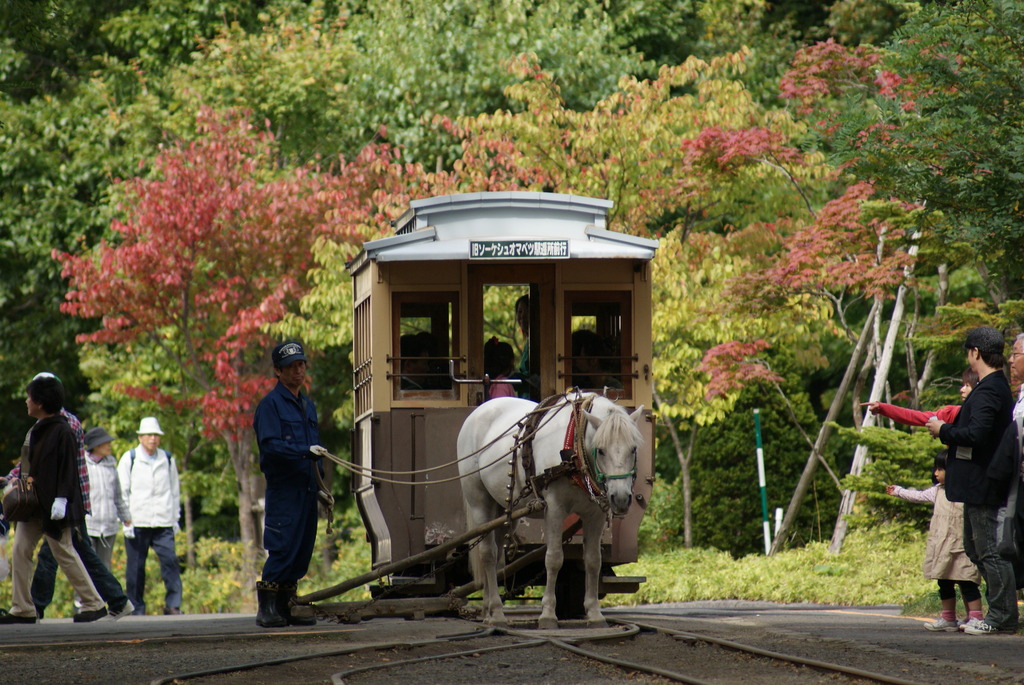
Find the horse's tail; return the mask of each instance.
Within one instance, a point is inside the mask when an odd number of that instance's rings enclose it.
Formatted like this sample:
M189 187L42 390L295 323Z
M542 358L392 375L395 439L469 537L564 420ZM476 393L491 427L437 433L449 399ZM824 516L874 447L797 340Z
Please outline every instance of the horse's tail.
M472 577L475 582L482 582L483 578L480 545L471 543L469 553L469 564ZM468 526L474 520L472 516L471 507L468 500L464 500L464 510L466 519Z

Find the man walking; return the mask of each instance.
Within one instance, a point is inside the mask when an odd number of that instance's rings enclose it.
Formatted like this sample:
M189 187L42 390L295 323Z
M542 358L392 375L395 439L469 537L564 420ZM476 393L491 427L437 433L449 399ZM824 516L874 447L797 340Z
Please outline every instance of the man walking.
M119 581L103 563L89 541L84 521L72 528L71 535L72 546L101 597L108 607L108 614L116 620L131 614L134 609ZM32 599L38 618L42 619L53 597L58 563L48 543L45 539L37 555L36 566L30 589ZM74 432L78 443L78 456L77 461L83 508L87 515L91 510L90 486L85 454L84 434L79 419L62 406L60 412ZM40 372L32 380L52 378L62 385L60 379L50 372ZM22 449L22 461L27 459L30 432L26 437ZM20 474L20 462L6 478L17 478Z
M261 581L257 582L258 612L256 622L263 627L278 627L288 625L315 625L315 617L298 617L291 615L290 599L296 595L297 581L306 574L315 544L318 510L318 492L317 469L321 469L315 450L324 450L319 444L318 421L315 406L301 391L306 379L307 362L301 343L289 342L276 346L272 352L272 363L278 383L259 403L253 420L260 456L260 467L266 479L264 546L268 554L263 568Z
M980 635L1015 631L1018 625L1015 578L1012 563L999 554L996 545L996 513L1006 498L1008 481L990 480L988 470L997 447L1010 421L1013 402L1008 382L1002 370L1005 364L1003 352L1005 344L1002 334L992 327L980 327L970 331L963 345L969 366L978 374L979 382L968 396L954 421L948 424L933 416L927 423L928 431L950 448L946 471L946 495L951 502L964 502L964 544L967 555L981 570L985 580L988 611L984 620L972 619L963 627L964 633Z
M118 466L118 476L121 484L123 497L131 513L133 525L126 529L126 582L128 595L135 607L134 615L145 615L145 567L149 549L153 549L158 557L165 590L164 615L181 615L182 586L173 535L179 530L180 502L180 489L178 472L173 457L159 446L163 433L156 417L146 417L141 420L138 432L139 444L121 456ZM129 538L128 529L134 530L134 535Z

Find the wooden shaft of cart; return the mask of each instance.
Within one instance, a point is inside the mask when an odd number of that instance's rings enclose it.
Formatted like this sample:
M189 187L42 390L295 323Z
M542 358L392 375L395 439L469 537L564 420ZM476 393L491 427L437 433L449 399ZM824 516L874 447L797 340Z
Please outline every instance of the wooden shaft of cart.
M512 562L498 570L497 579L500 584L511 574L515 573L527 565L541 559L546 553L546 546L541 546L517 558ZM466 598L471 594L482 589L482 582L477 579L454 589L448 594L457 598ZM573 537L582 527L582 520L578 519L562 533L562 540L563 544Z
M337 596L369 582L443 555L455 548L471 541L504 525L509 521L540 512L545 506L543 500L534 500L527 505L466 532L438 546L399 561L391 563L336 585L304 595L295 597L292 601L296 604L308 604Z

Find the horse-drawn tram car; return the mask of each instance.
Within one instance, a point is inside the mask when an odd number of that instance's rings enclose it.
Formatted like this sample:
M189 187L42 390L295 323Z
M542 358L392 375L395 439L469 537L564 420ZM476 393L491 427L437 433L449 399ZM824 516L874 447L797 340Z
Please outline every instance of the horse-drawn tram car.
M594 392L633 413L642 438L632 471L632 497L601 533L600 593L635 592L644 578L616 577L612 568L637 559L637 534L653 485L653 428L650 411L652 393L651 264L658 242L606 229L609 200L539 192L493 192L433 197L412 202L409 210L396 222L394 236L368 242L347 267L353 279L355 403L353 463L359 466L352 483L371 547L374 569L403 568L399 561L421 559L467 530L456 440L469 414L489 401L516 406L517 400L489 398L512 395L537 402L550 398L565 402ZM392 573L373 590L376 597L439 597L472 580L464 555L443 554ZM544 525L536 517L520 519L510 544L522 567L505 578L506 588L545 584L543 552L522 559L524 554L544 546ZM584 566L579 533L570 538L574 516L566 520L565 560L556 585L562 617L581 613ZM526 498L516 488L505 507L520 506ZM517 430L513 418L503 432Z

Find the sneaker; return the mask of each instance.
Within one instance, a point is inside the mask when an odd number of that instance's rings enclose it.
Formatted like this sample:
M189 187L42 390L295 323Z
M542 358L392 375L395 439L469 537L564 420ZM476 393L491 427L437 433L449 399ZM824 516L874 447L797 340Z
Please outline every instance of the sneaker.
M977 635L987 635L999 633L1006 633L1015 632L1015 628L998 628L991 625L984 621L977 621L974 623L970 623L964 626L963 631L968 634Z
M954 620L950 620L940 617L936 621L924 624L926 630L940 632L938 631L955 632L959 630L960 622Z
M163 611L163 615L182 615L183 613L179 608L173 607L165 607Z
M110 609L108 612L110 618L115 621L132 614L135 608L133 604L130 600L126 600L125 604L121 609L117 610Z
M72 621L76 623L92 622L102 618L108 615L107 609L103 606L98 609L89 611L83 611L75 615Z
M974 618L969 618L968 621L964 622L959 625L959 631L966 632L966 628L969 626L977 627L980 624L984 623L984 621L980 619Z

